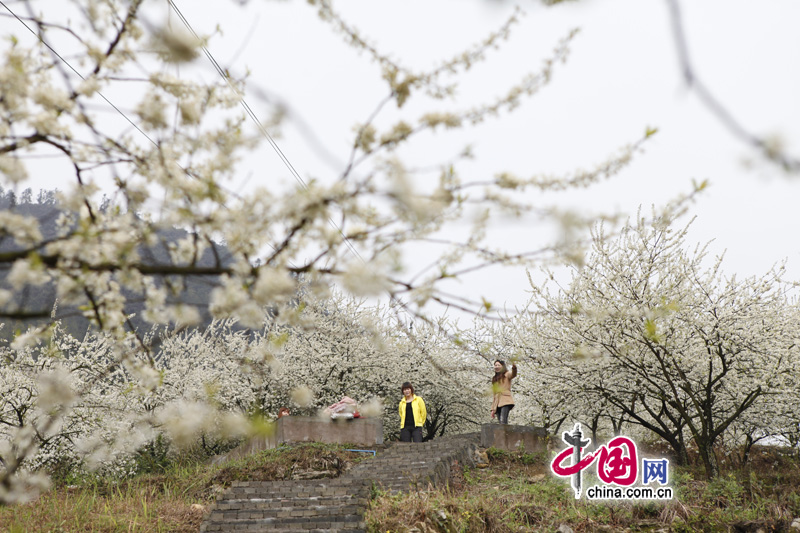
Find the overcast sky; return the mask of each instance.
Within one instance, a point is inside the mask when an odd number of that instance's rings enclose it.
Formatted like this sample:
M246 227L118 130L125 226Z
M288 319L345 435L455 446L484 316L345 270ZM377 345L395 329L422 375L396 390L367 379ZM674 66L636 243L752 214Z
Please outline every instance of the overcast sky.
M692 180L709 180L712 186L699 197L689 213L697 218L690 235L694 242L714 239L713 252L727 251L724 271L744 275L762 274L774 264L788 257L790 277L800 280L800 245L794 234L800 227L800 213L795 204L800 182L770 165L731 135L682 82L665 0L583 0L546 7L534 0L519 3L525 14L513 29L511 39L463 78L457 104L410 101L407 111L412 118L435 108L464 108L492 98L538 67L569 29L580 28L567 64L557 68L551 84L512 113L455 135L441 133L420 138L422 142L400 154L412 166L431 166L448 160L470 143L477 159L459 168L465 181L482 179L504 169L525 177L537 173L563 173L600 163L621 146L638 140L648 126L659 130L630 167L608 183L557 198L561 205L589 212L635 211L639 205L660 204L691 189ZM248 99L255 110L268 118L257 89L287 104L293 116L282 128L278 144L303 178L334 179L348 154L354 124L364 120L387 93L377 65L351 49L301 0L285 2L252 0L243 5L222 1L174 0L197 32L207 35L221 29L209 42L209 50L222 65L237 73L250 72ZM800 3L795 0L684 0L683 13L688 45L699 76L745 127L757 135L781 135L788 152L800 158L800 37ZM463 50L501 26L514 10L514 2L479 0L347 0L334 6L378 48L412 69L427 69ZM266 143L242 166L238 188L291 182L290 174ZM524 302L524 272L493 273L465 281L497 304L518 305ZM540 227L495 228L499 239L535 243L548 236ZM193 75L212 81L215 73L202 56ZM379 124L390 125L398 116L390 112ZM150 10L153 23L167 13ZM13 22L2 19L0 27L5 34ZM44 178L40 186L53 186Z
M423 147L403 154L422 166L449 158L467 143L473 145L477 160L462 170L465 181L506 169L524 176L542 172L560 173L600 163L619 146L637 140L647 126L660 129L633 164L622 175L603 185L562 197L559 202L594 212L622 210L634 213L639 205L660 204L691 189L691 180L709 180L711 187L699 197L689 213L697 217L690 235L696 241L715 240L711 248L716 254L727 250L725 272L743 275L760 274L787 257L791 278L800 280L800 246L794 236L800 217L795 201L800 183L768 164L761 163L757 154L733 137L682 82L665 0L585 0L546 7L535 0L519 4L525 13L509 41L466 77L458 93L463 106L499 94L527 72L535 70L570 28L580 27L568 63L557 70L551 84L513 113L449 139L443 134L426 139ZM201 2L177 2L192 23L208 33L218 21L225 34L211 42L212 54L233 68L250 68L253 83L284 99L305 120L332 154L346 154L353 124L367 116L385 93L377 67L364 55L353 53L303 2L249 2L246 7L226 10L225 17L209 21ZM756 3L742 0L683 1L683 16L690 53L699 76L747 129L758 135L781 135L790 153L800 155L800 76L800 3L792 0L768 0ZM514 10L515 3L465 0L393 2L366 0L336 3L342 14L379 48L412 68L428 68L464 49L501 25ZM332 175L331 167L304 146L304 139L289 122L279 143L304 177ZM496 303L520 304L523 273L495 274L473 280ZM514 239L538 239L532 228L507 229ZM271 166L276 159L265 146L262 161ZM274 174L288 174L277 165Z

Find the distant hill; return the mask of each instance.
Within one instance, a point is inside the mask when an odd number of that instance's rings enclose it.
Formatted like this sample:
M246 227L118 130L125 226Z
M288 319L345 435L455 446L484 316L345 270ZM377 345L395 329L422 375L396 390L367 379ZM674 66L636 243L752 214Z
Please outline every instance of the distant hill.
M38 220L44 241L51 240L57 236L57 221L63 210L57 201L55 191L42 191L34 198L29 188L18 197L11 191L4 191L0 187L0 211L8 210L23 216L34 217ZM201 327L208 325L212 319L207 309L211 291L219 282L218 276L183 276L184 292L177 298L173 296L168 297L169 303L182 303L196 306L202 317ZM56 289L53 283L39 287L26 287L15 295L14 302L7 307L26 313L50 313L56 302ZM187 236L188 232L179 228L166 227L157 230L157 244L151 246L141 245L138 251L143 263L150 265L172 265L168 246ZM58 305L56 318L61 320L68 332L81 339L91 325L76 307ZM127 309L136 315L131 319L135 329L141 333L148 331L153 326L142 319L143 303L140 296L124 289L123 294L129 302ZM224 245L218 244L213 249L207 248L197 262L199 267L215 267L218 260L224 266L231 263L231 254ZM4 326L0 332L0 338L10 338L16 329L25 330L28 326L44 323L49 320L40 318L20 320L0 319ZM10 236L0 234L0 253L24 249ZM0 288L11 290L6 279L12 264L0 262ZM163 285L165 276L156 276L156 284Z

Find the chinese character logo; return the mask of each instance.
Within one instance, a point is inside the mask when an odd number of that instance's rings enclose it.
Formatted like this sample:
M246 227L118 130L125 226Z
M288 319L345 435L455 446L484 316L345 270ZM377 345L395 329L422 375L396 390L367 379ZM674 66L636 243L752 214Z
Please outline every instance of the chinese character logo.
M562 439L568 446L555 457L551 464L552 473L562 477L570 477L576 500L580 498L583 491L581 473L596 461L597 476L604 485L592 487L587 496L591 499L622 498L644 499L648 498L659 499L671 498L671 489L661 490L637 487L632 487L638 479L640 470L637 447L633 440L624 436L615 437L591 453L584 454L584 449L591 443L590 439L584 438L580 423L576 423L572 431L563 433ZM668 459L642 459L641 468L641 486L647 485L656 480L660 485L668 484ZM615 485L618 487L604 487L609 485Z
M666 485L668 482L668 467L669 459L664 459L656 460L642 459L642 468L643 472L642 477L642 484L646 485L653 481L657 481L661 485Z
M583 448L590 444L590 439L583 439L580 423L576 423L571 433L565 432L562 437L563 441L571 447L565 449L555 457L550 468L556 475L564 477L572 476L572 486L575 492L575 498L579 499L582 491L581 482L581 471L590 466L595 460L599 459L597 469L599 478L605 483L613 483L624 486L630 486L636 481L638 474L637 450L634 442L626 437L616 437L593 453L582 457ZM572 455L571 465L564 466L563 462Z

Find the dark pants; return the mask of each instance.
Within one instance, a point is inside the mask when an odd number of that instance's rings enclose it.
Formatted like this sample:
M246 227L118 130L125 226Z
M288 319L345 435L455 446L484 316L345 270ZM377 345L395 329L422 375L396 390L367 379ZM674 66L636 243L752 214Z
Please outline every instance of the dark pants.
M407 427L401 429L400 438L401 442L418 442L416 443L422 442L422 427Z
M497 413L500 424L508 424L508 417L511 410L515 406L512 404L510 405L506 405L499 408Z

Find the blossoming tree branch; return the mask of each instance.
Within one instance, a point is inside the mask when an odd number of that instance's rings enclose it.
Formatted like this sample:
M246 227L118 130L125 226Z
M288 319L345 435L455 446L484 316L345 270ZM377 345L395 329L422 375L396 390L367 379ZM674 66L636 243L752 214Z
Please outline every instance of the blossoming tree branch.
M566 34L535 72L521 72L518 85L498 88L498 98L458 110L457 88L464 74L488 56L511 32L518 14L481 41L421 72L407 67L371 44L369 38L339 15L329 0L309 2L330 29L381 67L383 84L371 116L354 120L351 148L340 171L308 181L299 176L295 187L259 186L238 194L230 189L245 154L274 143L268 129L281 113L254 123L245 99L247 83L222 69L205 83L175 75L213 57L214 37L197 34L172 1L169 18L145 0L84 0L45 7L32 1L2 2L3 25L12 31L3 41L0 64L0 173L3 189L18 192L36 185L41 172L58 173L59 184L56 232L44 235L37 220L11 205L0 213L0 237L7 246L0 254L0 267L7 272L7 286L0 291L0 314L8 324L22 318L41 318L37 326L17 333L3 352L4 391L0 416L0 503L10 503L30 496L47 481L32 469L47 458L36 453L66 447L87 465L101 465L142 446L163 428L179 428L173 439L181 443L185 432L214 430L237 437L253 429L252 404L261 384L221 401L225 385L209 377L205 394L170 386L171 365L147 333L131 325L131 304L143 304L142 319L178 334L198 323L203 309L179 301L188 277L206 279L215 285L205 306L213 317L266 333L260 350L243 340L230 343L211 367L233 376L252 368L269 369L282 338L267 331L288 326L312 329L330 324L330 315L309 313L299 300L325 301L334 285L356 297L378 297L437 332L431 306L448 306L472 313L491 312L491 304L476 294L454 295L443 291L441 282L496 265L532 266L550 257L579 257L572 242L557 242L520 253L502 250L487 239L487 227L497 214L545 219L556 213L549 205L533 205L531 191L560 191L588 185L616 174L637 154L653 129L621 148L609 146L610 157L593 168L562 176L539 175L517 176L500 167L493 176L460 176L456 161L443 161L434 178L423 184L398 154L427 131L462 129L514 110L525 99L544 89L568 56L577 32ZM51 308L22 309L23 292L53 285L59 305L77 309L93 326L83 342L64 333ZM406 272L403 257L418 242L439 246L431 267L422 273ZM411 101L448 102L447 111L412 114ZM168 261L146 261L142 249L160 245L170 250ZM442 237L445 228L472 225L466 238ZM164 228L179 228L184 235L175 242L161 242ZM197 362L207 355L197 332ZM315 378L293 375L298 389ZM180 425L189 419L204 421L195 425ZM451 413L454 424L463 414Z

